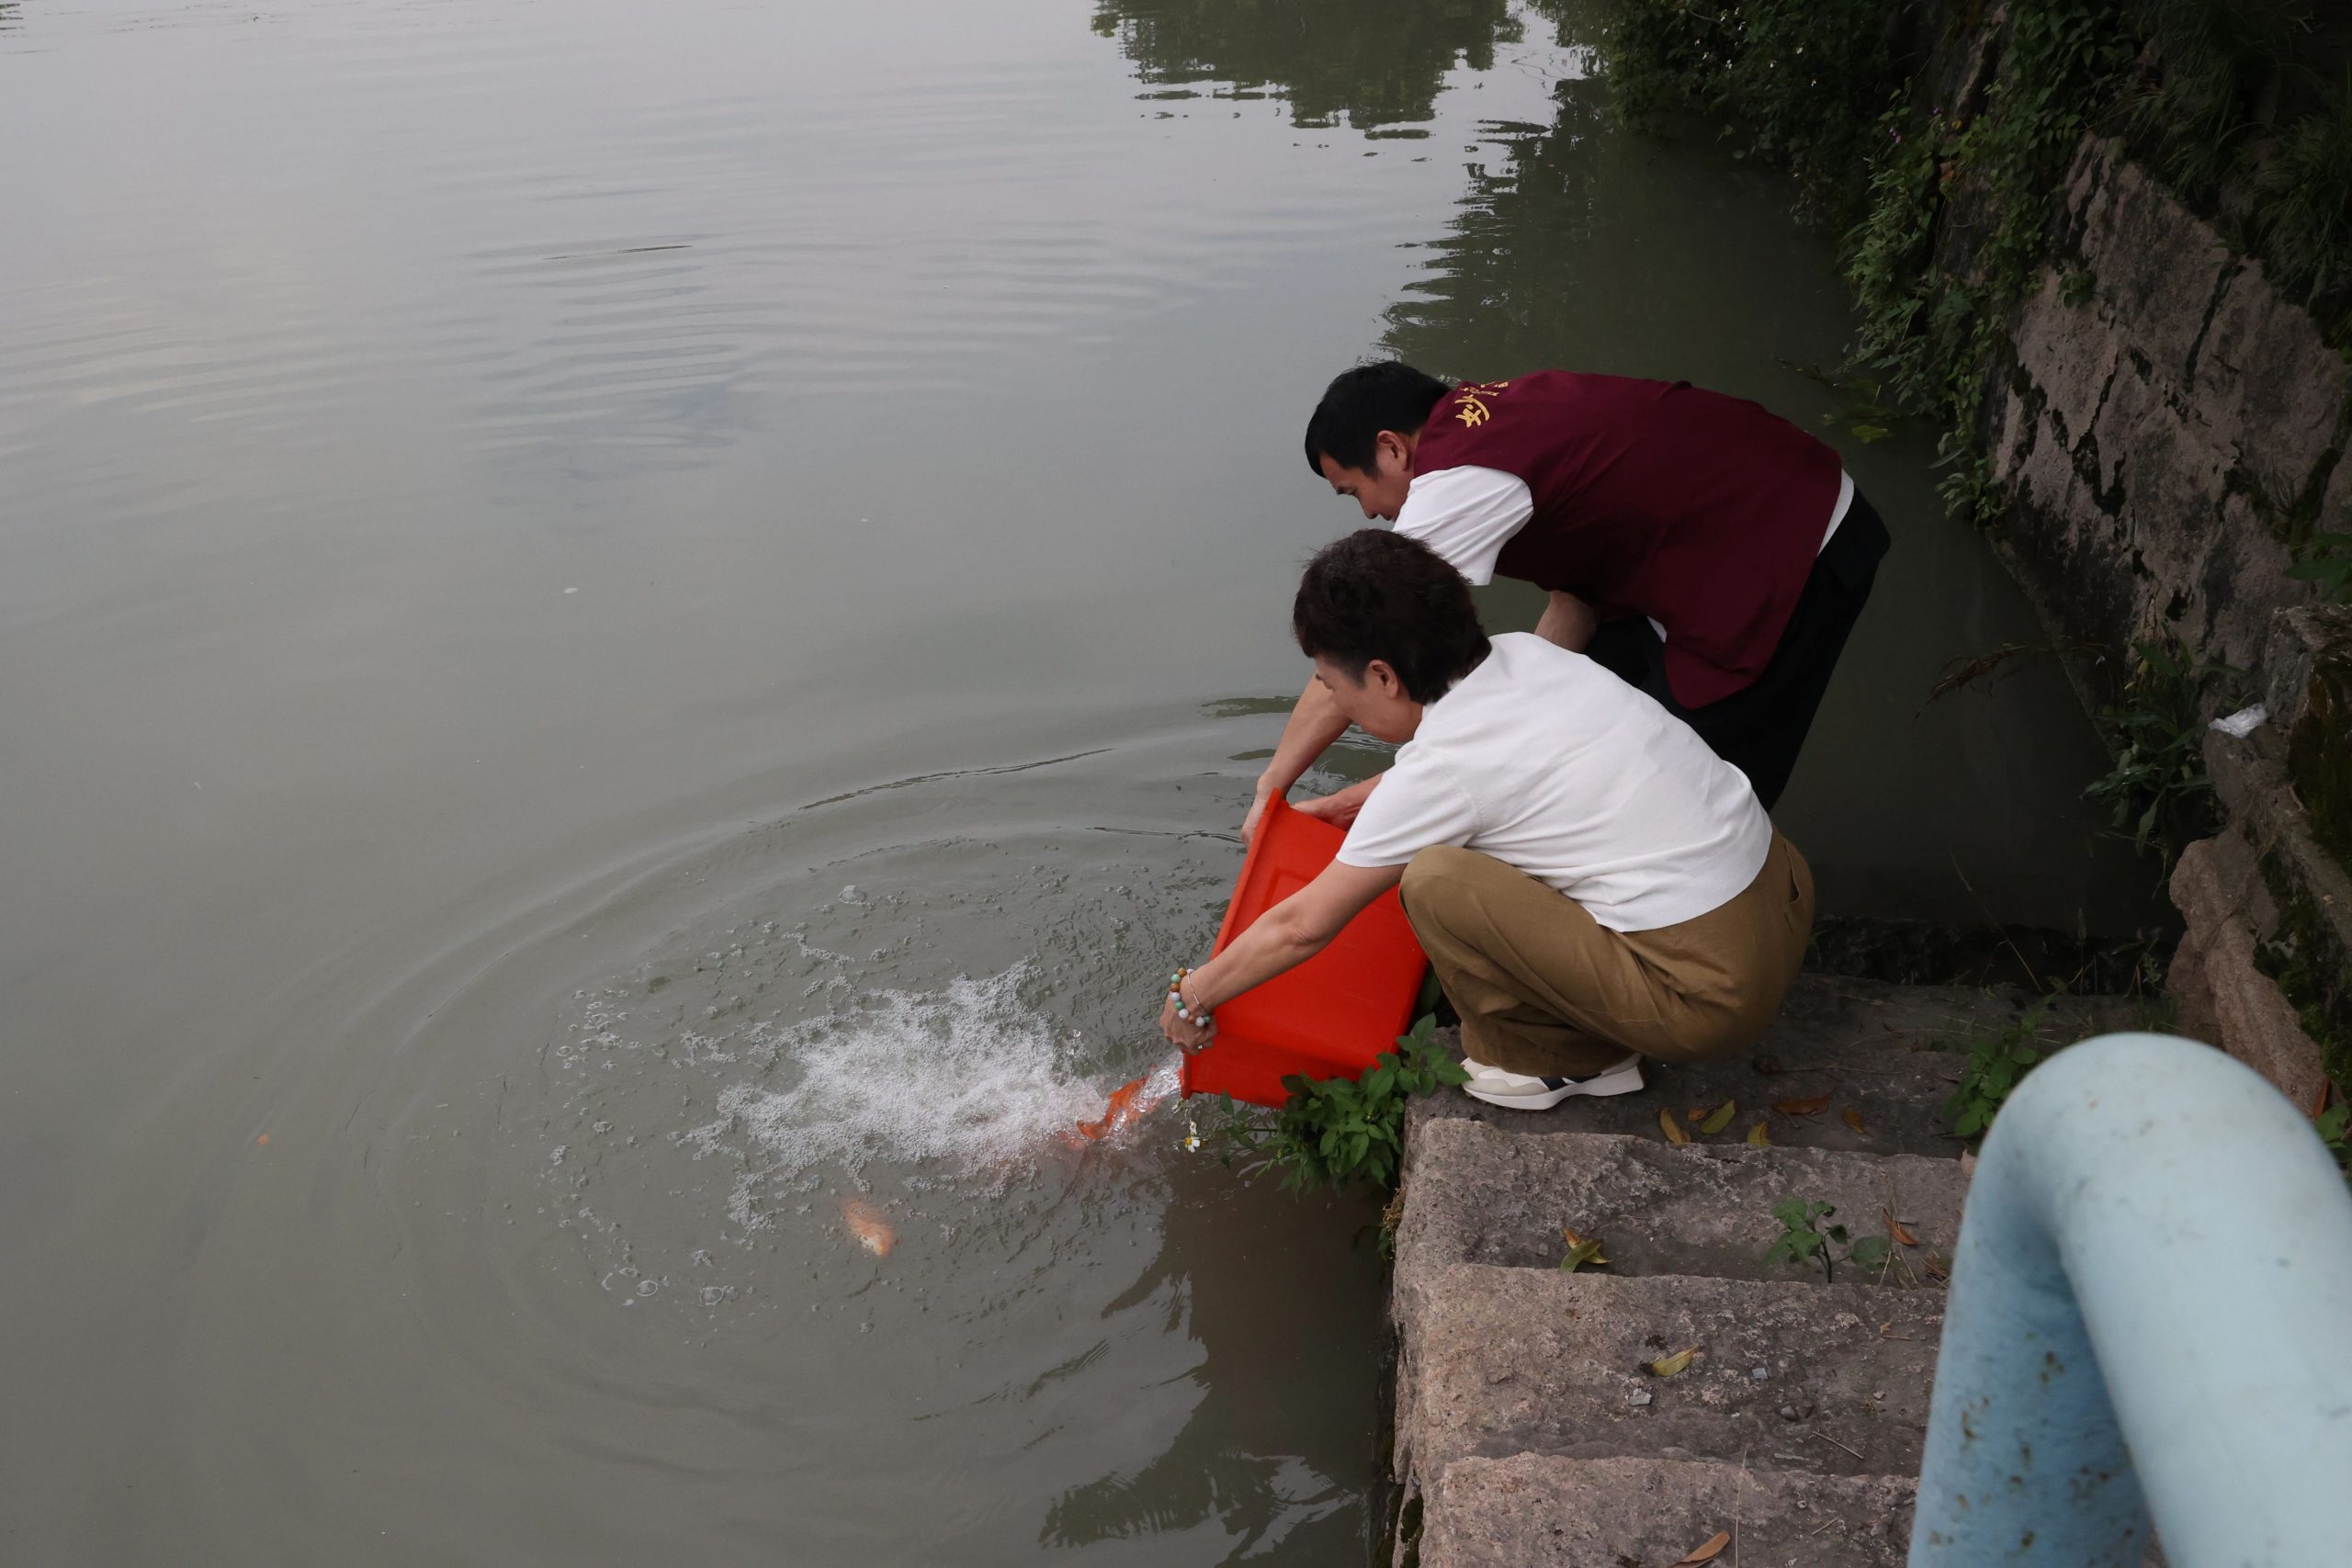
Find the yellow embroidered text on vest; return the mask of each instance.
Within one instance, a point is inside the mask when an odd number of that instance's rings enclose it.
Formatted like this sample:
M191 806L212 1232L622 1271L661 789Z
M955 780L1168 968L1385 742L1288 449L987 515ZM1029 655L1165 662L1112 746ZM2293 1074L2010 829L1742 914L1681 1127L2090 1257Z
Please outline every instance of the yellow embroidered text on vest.
M1507 390L1510 381L1482 384L1465 384L1456 389L1459 404L1456 411L1456 418L1466 426L1474 427L1487 422L1493 415L1485 399Z

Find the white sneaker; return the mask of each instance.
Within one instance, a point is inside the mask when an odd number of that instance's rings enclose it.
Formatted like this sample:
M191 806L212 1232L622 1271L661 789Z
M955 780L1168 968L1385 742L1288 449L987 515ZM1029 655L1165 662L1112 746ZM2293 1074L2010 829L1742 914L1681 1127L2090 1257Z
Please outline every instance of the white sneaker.
M1471 1077L1463 1087L1466 1094L1487 1103L1519 1110L1544 1110L1574 1096L1607 1097L1639 1091L1644 1086L1637 1055L1629 1055L1622 1061L1600 1072L1581 1077L1541 1077L1512 1073L1465 1057L1462 1063Z

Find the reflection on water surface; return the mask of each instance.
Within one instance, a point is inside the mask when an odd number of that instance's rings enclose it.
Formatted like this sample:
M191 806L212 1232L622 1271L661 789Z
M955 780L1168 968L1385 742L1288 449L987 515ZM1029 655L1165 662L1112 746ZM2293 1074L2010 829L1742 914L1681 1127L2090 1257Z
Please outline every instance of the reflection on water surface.
M1206 946L1238 856L1232 831L1301 668L1282 623L1297 560L1352 516L1302 468L1297 431L1329 375L1368 352L1479 376L1543 364L1690 377L1817 422L1829 409L1792 364L1834 359L1848 328L1818 242L1791 228L1770 182L1611 125L1579 6L911 1L861 6L351 3L259 9L142 0L1 9L0 395L0 1214L21 1280L0 1345L0 1506L13 1562L1360 1562L1370 1541L1380 1292L1369 1202L1254 1191L1173 1149L1174 1121L1077 1152L1052 1134L1161 1058L1150 1024L1167 967ZM1918 711L1942 660L2032 633L1978 541L1939 525L1916 441L1848 451L1902 542L1783 815L1842 908L2110 925L2132 918L2073 796L2093 751L2053 675ZM874 1204L899 1239L877 1258L842 1223L847 1200ZM1507 586L1485 598L1499 623L1533 612Z

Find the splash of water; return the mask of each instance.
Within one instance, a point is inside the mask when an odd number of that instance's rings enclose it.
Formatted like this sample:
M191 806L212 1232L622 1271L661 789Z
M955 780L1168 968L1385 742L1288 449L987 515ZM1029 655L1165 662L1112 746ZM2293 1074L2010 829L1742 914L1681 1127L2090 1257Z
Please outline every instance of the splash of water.
M879 990L861 995L839 1015L777 1028L755 1025L747 1043L758 1056L797 1068L797 1080L780 1089L752 1079L731 1083L718 1096L718 1119L688 1134L698 1155L737 1150L755 1168L746 1173L752 1183L786 1179L818 1166L857 1166L874 1158L906 1163L945 1162L967 1173L1027 1162L1058 1133L1101 1111L1104 1089L1076 1073L1079 1040L1021 998L1021 988L1032 971L1025 961L992 977L957 979L935 991ZM745 1190L739 1189L737 1219L750 1224Z

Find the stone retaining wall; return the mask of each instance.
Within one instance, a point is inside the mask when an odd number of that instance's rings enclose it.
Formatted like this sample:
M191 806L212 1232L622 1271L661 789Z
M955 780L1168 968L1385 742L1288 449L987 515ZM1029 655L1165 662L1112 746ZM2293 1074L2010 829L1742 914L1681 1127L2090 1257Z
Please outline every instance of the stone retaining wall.
M1984 426L1996 477L2014 500L2001 544L2052 632L2113 649L2167 629L2210 658L2252 672L2260 666L2273 611L2312 601L2312 585L2289 578L2289 542L2317 529L2352 529L2352 470L2338 471L2352 414L2352 376L2307 313L2269 288L2259 265L2233 254L2214 230L2105 141L2086 141L2075 158L2056 230L2058 254L2015 317L2012 358L1989 382Z

